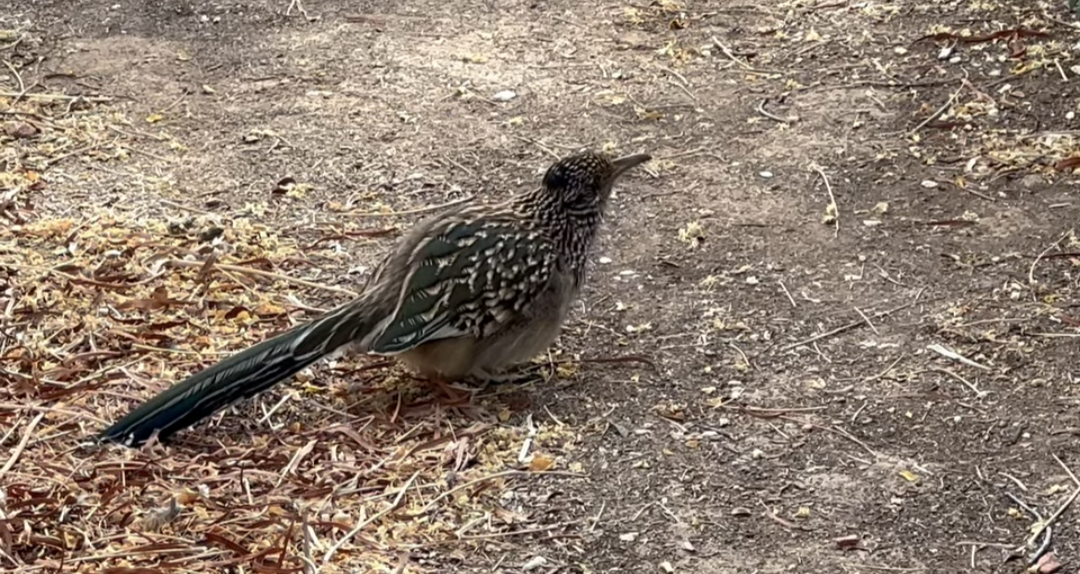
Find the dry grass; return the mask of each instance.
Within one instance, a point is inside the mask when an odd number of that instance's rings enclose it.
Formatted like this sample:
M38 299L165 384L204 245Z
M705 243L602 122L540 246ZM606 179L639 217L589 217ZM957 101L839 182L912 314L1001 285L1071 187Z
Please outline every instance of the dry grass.
M249 411L193 432L183 448L148 447L144 452L89 444L93 434L133 406L133 397L146 397L199 368L289 326L313 307L297 302L327 295L316 280L296 282L310 271L311 258L335 258L331 240L301 246L269 227L241 217L227 221L201 216L168 222L129 206L85 206L69 217L42 217L26 202L30 190L48 196L48 182L78 177L80 163L103 169L126 158L124 131L133 129L123 114L102 103L79 107L62 98L8 98L0 100L16 136L4 136L2 186L6 223L0 230L0 376L8 382L0 388L6 458L0 471L7 495L0 503L0 518L19 517L17 530L0 521L0 561L22 571L95 571L152 566L173 571L219 571L229 565L268 571L352 572L368 568L396 568L404 555L456 540L458 549L492 538L563 529L530 516L527 482L515 487L531 474L571 478L554 467L576 438L554 423L539 423L532 429L509 426L507 407L491 407L483 396L454 405L443 404L405 374L381 365L353 365L354 357L311 371L269 401L238 407ZM342 389L343 374L378 373L353 393ZM336 229L335 235L362 235L363 229ZM25 125L41 132L18 138Z
M343 0L305 3L312 23L275 0L219 3L217 24L185 9L112 13L134 33L59 40L49 55L86 72L101 90L41 77L33 51L0 49L25 82L0 79L0 92L37 94L0 101L3 122L24 122L41 131L0 135L0 378L0 484L0 567L45 570L302 571L331 558L327 571L483 571L519 569L653 572L1009 570L995 550L1019 546L1032 522L1005 497L1015 493L1049 517L1074 488L1053 457L1076 468L1076 296L1080 246L1075 238L1076 80L1077 27L1063 22L1062 2L786 2L730 4L664 1L645 5L412 1L374 16ZM584 304L589 313L569 323L561 346L570 355L648 354L658 369L559 368L561 382L529 389L538 404L520 406L510 394L447 405L402 372L355 357L329 362L162 448L141 452L83 444L129 407L202 366L344 300L391 237L424 210L473 194L497 197L532 181L549 157L585 145L617 151L653 151L659 158L619 196ZM1053 554L1069 560L1078 553L1072 509L1054 525ZM105 12L108 3L78 0L85 21ZM56 98L56 88L110 99ZM27 0L41 22L53 16Z

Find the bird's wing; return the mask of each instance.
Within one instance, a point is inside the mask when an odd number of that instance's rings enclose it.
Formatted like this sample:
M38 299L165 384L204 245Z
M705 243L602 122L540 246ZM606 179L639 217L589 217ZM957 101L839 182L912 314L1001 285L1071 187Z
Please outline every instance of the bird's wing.
M401 277L396 306L367 346L368 352L387 355L404 352L431 341L466 336L481 338L492 334L534 300L548 284L557 262L555 246L546 235L512 216L491 214L480 218L464 216L445 220L422 239L408 247L407 272Z

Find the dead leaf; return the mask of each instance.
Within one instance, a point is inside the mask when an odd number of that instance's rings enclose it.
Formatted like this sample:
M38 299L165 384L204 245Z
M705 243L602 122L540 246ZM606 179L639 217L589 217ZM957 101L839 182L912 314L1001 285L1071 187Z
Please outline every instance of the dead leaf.
M117 308L122 309L134 309L148 311L171 307L169 306L182 304L182 301L169 298L167 287L163 285L157 287L152 293L150 298L136 299L131 299L117 304Z
M1054 165L1054 169L1058 171L1071 171L1080 165L1080 156L1074 156L1057 161Z
M898 473L906 480L913 483L918 481L920 477L915 473L908 470L903 470Z
M1056 559L1055 555L1051 552L1042 556L1037 563L1037 572L1040 574L1052 574L1060 569L1062 565Z
M543 472L549 470L555 466L555 460L549 456L544 454L538 453L533 458L529 465L530 472Z

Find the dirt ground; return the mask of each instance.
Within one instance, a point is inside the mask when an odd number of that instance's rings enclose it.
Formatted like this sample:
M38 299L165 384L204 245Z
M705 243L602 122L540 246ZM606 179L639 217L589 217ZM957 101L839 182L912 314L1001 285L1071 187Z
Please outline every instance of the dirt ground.
M1068 468L1080 469L1079 246L1074 170L1080 156L1080 31L1064 0L1020 2L566 2L347 2L343 0L91 1L16 0L0 18L0 225L0 444L3 448L0 563L23 572L313 571L311 559L326 572L1021 572L1028 558L1004 559L1030 537L1034 519L1011 494L1048 519L1078 490ZM536 383L480 391L468 404L445 407L397 371L356 357L340 359L147 452L87 446L90 434L190 371L347 299L396 234L427 209L472 196L495 199L534 184L553 158L586 147L655 157L619 186L586 294ZM1080 562L1077 508L1068 508L1053 522L1049 556L1072 572Z

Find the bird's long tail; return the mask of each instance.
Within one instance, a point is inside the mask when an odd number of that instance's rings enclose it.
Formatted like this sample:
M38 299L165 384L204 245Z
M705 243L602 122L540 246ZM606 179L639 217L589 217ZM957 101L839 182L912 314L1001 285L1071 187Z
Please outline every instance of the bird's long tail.
M363 297L335 310L320 318L299 326L236 354L186 379L147 401L98 435L100 440L134 446L140 446L156 432L161 440L191 426L238 401L255 396L332 353L343 346L364 337L377 323L379 316L370 309L368 298Z

